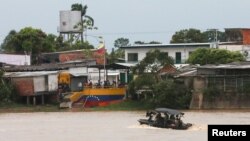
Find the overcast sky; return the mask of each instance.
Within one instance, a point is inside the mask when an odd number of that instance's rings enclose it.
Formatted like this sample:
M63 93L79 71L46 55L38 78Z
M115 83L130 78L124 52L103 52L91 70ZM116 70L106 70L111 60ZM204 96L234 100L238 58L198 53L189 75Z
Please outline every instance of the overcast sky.
M88 6L87 14L94 18L95 24L99 29L88 33L90 35L99 36L103 36L105 40L106 46L109 50L113 47L114 40L121 37L129 38L131 44L132 43L137 40L146 42L153 41L158 41L164 43L169 43L172 35L178 30L190 28L196 28L204 31L208 29L214 28L222 30L225 28L250 28L250 17L249 13L250 0L0 0L1 4L0 5L0 44L12 28L17 31L25 27L31 26L31 27L40 29L47 33L52 33L58 35L57 31L57 27L59 24L59 10L70 10L72 3L82 3ZM97 44L97 40L89 36L88 39L93 45Z

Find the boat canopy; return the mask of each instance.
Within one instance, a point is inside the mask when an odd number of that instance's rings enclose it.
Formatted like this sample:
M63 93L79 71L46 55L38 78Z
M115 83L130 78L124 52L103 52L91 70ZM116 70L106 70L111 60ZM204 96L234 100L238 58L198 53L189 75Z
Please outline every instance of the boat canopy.
M156 108L155 111L157 112L166 113L172 115L183 115L185 114L181 112L173 109L165 108Z

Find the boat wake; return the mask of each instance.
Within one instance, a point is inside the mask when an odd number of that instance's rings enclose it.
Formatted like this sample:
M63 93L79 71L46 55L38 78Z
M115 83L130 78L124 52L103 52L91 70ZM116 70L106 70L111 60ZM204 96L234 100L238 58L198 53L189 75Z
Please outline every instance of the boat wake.
M141 129L153 129L153 130L168 129L166 128L162 128L154 127L144 124L141 125L139 124L135 125L128 126L128 128ZM187 131L200 131L207 130L207 125L199 125L193 124L192 126L187 129Z
M192 126L188 128L188 131L198 131L207 130L207 125L199 125L193 124Z
M127 128L132 128L139 129L137 128L144 129L160 129L162 128L153 127L148 125L142 124L143 125L137 124L136 125L132 125Z

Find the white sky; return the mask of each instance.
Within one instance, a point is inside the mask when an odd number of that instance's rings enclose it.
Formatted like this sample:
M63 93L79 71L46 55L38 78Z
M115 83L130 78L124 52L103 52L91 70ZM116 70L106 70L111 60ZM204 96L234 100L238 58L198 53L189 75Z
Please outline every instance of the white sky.
M106 46L109 50L113 47L114 40L121 37L129 38L131 44L132 43L139 40L147 42L152 41L158 41L164 43L169 43L172 35L177 31L188 28L196 28L204 31L211 28L216 28L222 30L225 28L250 28L250 11L249 13L250 0L0 0L0 23L0 44L11 29L14 29L18 31L23 28L29 26L40 29L47 33L52 33L58 35L57 31L57 27L59 24L59 10L70 10L72 3L82 3L88 6L87 14L94 18L96 26L100 29L96 31L87 32L90 35L103 36L105 40ZM92 37L88 37L89 42L96 45L97 41Z

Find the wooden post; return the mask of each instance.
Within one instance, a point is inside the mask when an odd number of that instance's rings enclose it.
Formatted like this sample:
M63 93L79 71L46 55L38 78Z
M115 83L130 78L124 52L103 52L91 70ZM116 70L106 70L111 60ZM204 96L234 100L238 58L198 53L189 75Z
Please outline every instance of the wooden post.
M33 96L33 105L36 105L36 96Z
M40 95L42 96L42 105L44 105L45 104L44 99L44 94Z
M26 100L27 105L30 105L30 97L28 96L27 95Z

